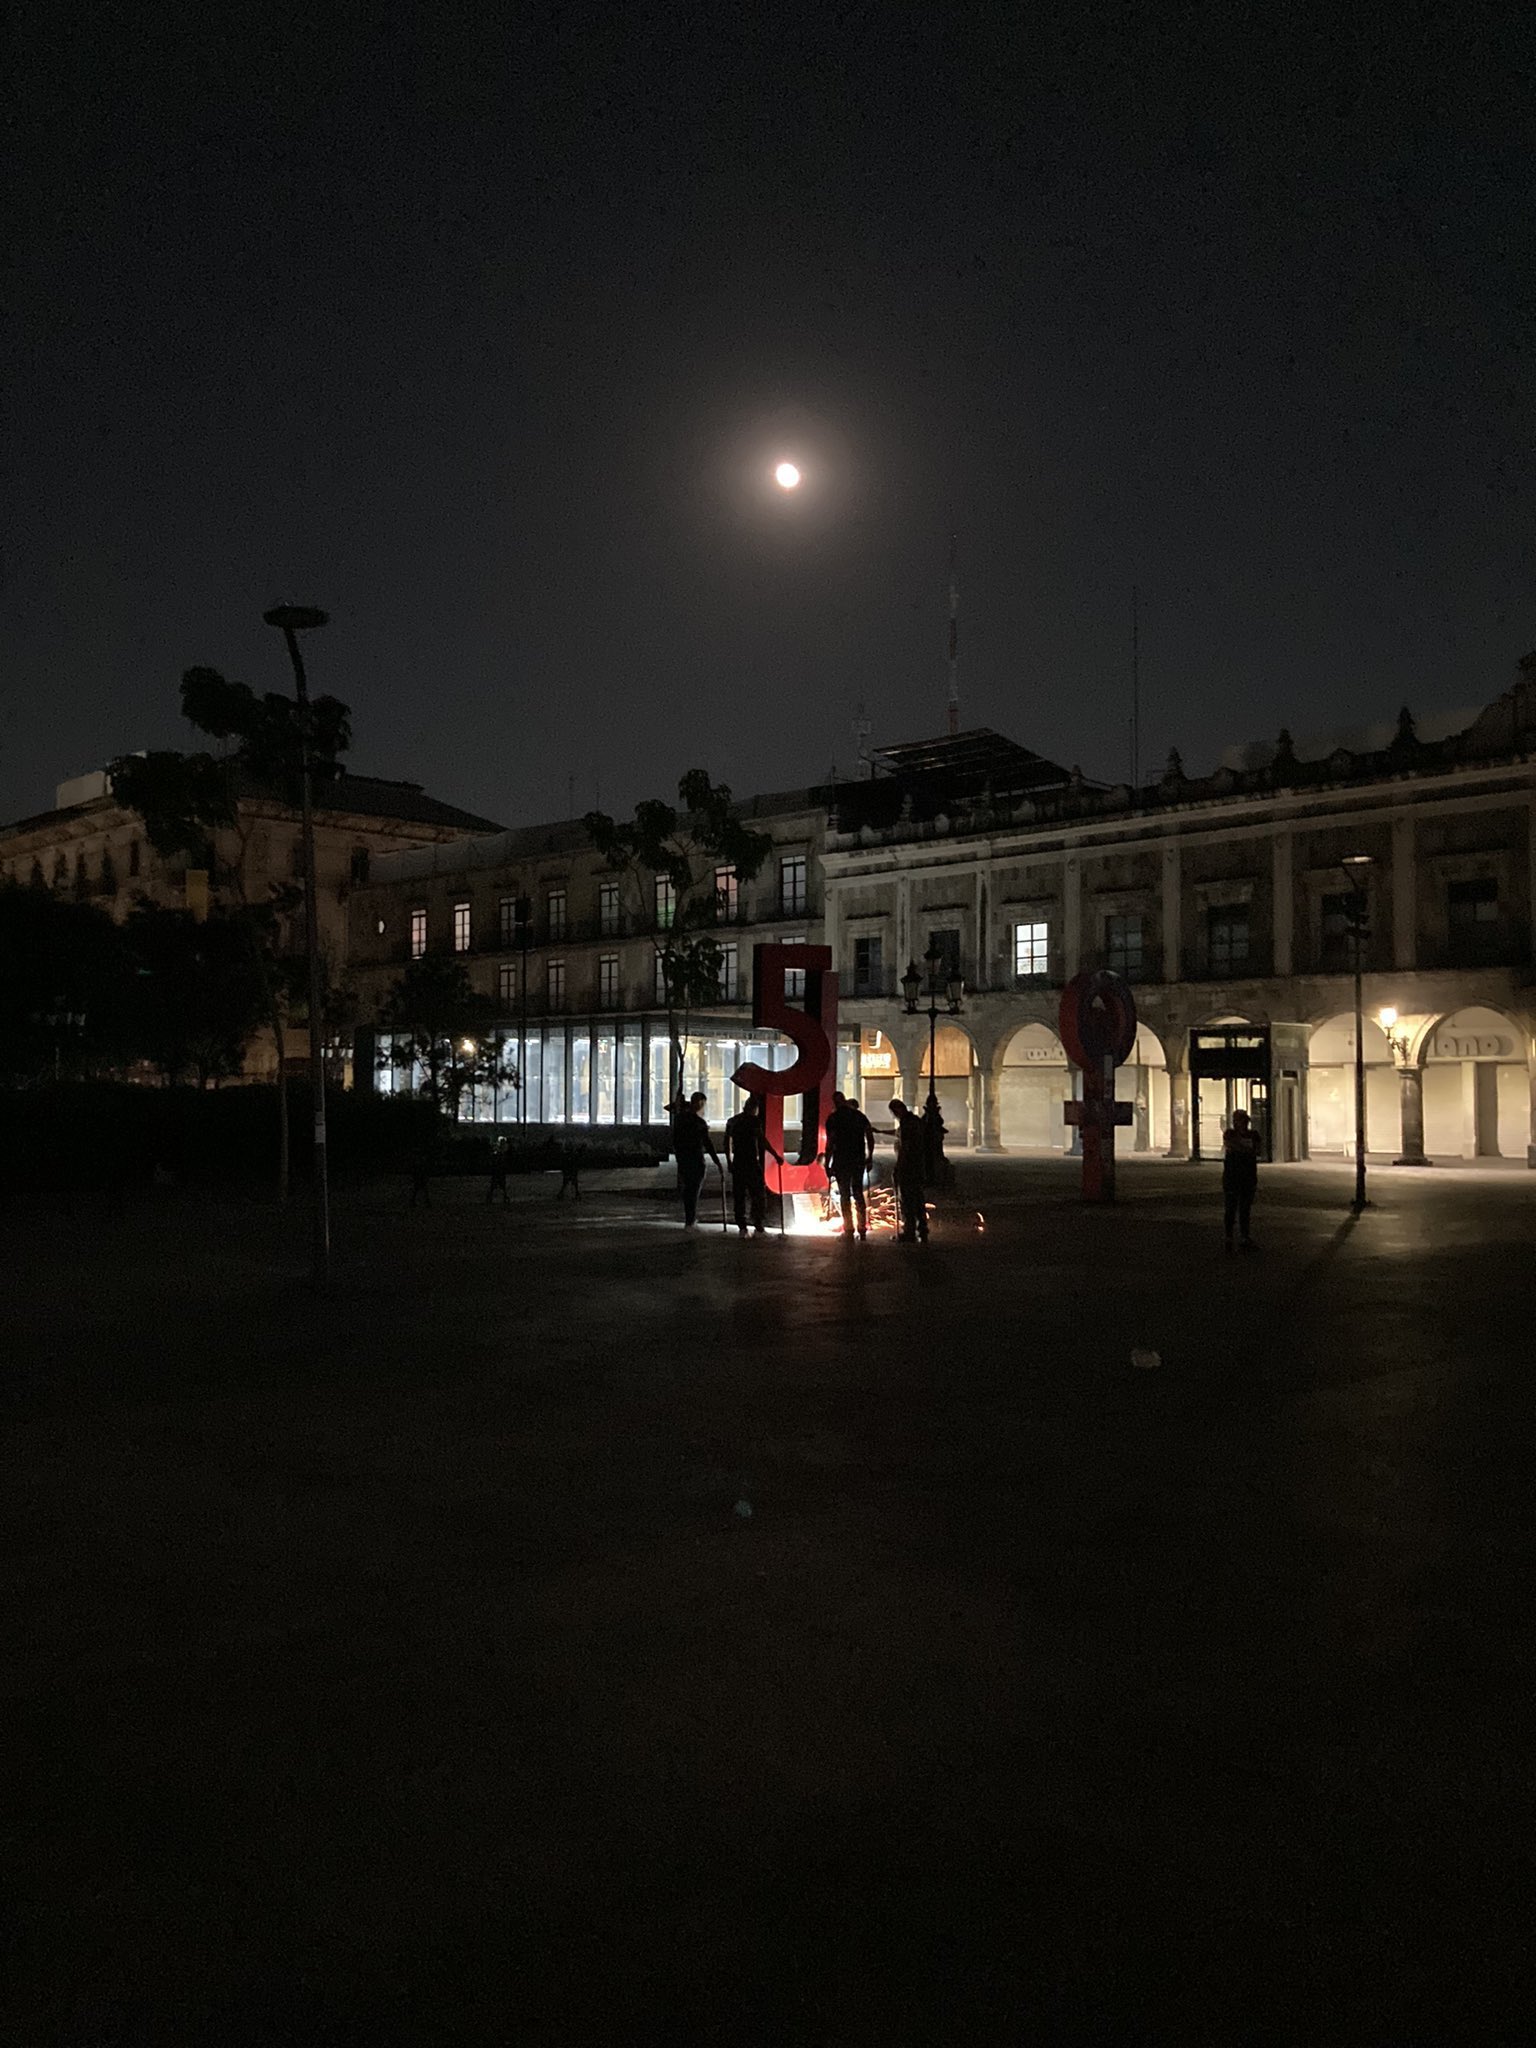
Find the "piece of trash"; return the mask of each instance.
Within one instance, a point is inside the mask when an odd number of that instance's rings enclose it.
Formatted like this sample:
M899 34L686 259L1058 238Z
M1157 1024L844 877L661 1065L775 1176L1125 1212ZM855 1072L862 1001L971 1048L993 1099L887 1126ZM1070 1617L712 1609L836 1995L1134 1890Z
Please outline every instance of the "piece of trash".
M1130 1356L1130 1362L1134 1369L1152 1369L1160 1367L1162 1361L1159 1353L1151 1348L1133 1347Z
M750 1519L752 1515L751 1503L744 1499L738 1499L734 1508L734 1514L743 1519Z

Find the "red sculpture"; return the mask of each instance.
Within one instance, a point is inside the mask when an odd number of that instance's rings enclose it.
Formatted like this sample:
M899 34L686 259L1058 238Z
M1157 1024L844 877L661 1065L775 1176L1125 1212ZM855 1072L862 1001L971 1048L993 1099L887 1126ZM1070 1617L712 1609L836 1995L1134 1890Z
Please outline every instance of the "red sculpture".
M832 1050L837 1041L838 985L830 947L762 942L753 948L753 1025L774 1028L790 1038L798 1050L792 1066L775 1072L755 1062L744 1062L731 1077L736 1086L764 1097L768 1140L779 1154L783 1152L784 1097L796 1093L803 1095L799 1160L781 1168L780 1192L820 1191L829 1185L819 1160L824 1147L823 1133L834 1090ZM804 1007L792 1007L786 994L786 976L790 970L805 972Z
M1115 1195L1115 1127L1133 1121L1132 1105L1115 1100L1114 1069L1127 1059L1136 1039L1137 1015L1132 989L1122 977L1108 970L1079 972L1064 988L1059 1011L1060 1036L1069 1057L1083 1074L1083 1100L1064 1104L1064 1121L1082 1130L1083 1196L1088 1201L1113 1202Z

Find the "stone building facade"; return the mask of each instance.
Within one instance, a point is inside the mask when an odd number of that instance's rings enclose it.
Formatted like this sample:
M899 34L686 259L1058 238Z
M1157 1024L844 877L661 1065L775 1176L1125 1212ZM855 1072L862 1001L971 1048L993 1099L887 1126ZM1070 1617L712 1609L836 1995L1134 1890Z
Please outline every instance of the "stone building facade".
M1071 1149L1063 1112L1074 1082L1055 1028L1061 985L1082 967L1111 966L1134 983L1142 1028L1120 1090L1133 1101L1132 1149L1208 1157L1232 1109L1250 1108L1276 1158L1350 1155L1354 1144L1354 943L1361 943L1368 1151L1390 1158L1512 1158L1536 1164L1536 976L1531 945L1536 876L1536 656L1509 689L1456 734L1420 741L1406 712L1382 745L1297 752L1286 735L1249 764L1190 779L1174 755L1160 780L1137 790L1098 786L988 732L885 751L871 779L754 800L743 808L775 844L761 878L722 899L722 939L736 948L718 1006L693 1020L697 1076L717 1117L733 1106L728 1071L749 1040L751 943L768 937L830 944L842 988L841 1080L879 1110L891 1092L919 1102L928 1089L929 1023L901 1001L901 972L927 955L966 984L960 1012L939 1019L935 1084L954 1146L1039 1152ZM456 950L527 1052L523 1098L474 1104L469 1114L544 1123L657 1124L666 1030L650 983L654 948L604 890L608 881L579 824L565 823L385 857L351 900L351 959L362 986L378 1000L414 949ZM521 956L510 906L525 893L536 906L529 950Z
M205 914L229 893L218 874L238 857L238 837L246 837L245 886L252 901L267 901L274 885L302 885L299 811L252 786L243 789L237 800L238 830L217 835L213 878L181 858L165 861L149 845L141 818L114 801L105 770L60 783L51 809L0 827L0 883L34 884L97 904L120 922L138 901ZM416 784L345 774L316 791L315 839L320 948L330 970L339 970L347 955L349 898L367 879L374 859L401 848L434 845L494 829L493 822L440 802ZM272 1069L271 1049L263 1036L250 1049L246 1078L261 1078ZM290 1031L286 1053L297 1065L308 1062L306 1031ZM295 928L284 933L285 951L302 945L302 911Z

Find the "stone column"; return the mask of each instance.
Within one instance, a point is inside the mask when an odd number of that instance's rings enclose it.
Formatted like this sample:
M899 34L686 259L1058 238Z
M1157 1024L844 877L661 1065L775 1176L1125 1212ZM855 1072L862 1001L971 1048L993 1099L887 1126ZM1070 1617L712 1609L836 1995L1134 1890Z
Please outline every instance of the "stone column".
M1170 1144L1166 1157L1187 1160L1191 1156L1190 1137L1191 1078L1187 1070L1174 1069L1169 1071L1170 1113Z
M1405 1166L1425 1166L1431 1163L1426 1157L1424 1148L1423 1069L1416 1063L1410 1062L1399 1065L1401 1141L1401 1154L1392 1163Z
M1527 1161L1529 1169L1536 1170L1536 1048L1528 1039L1528 1051L1527 1055L1530 1103L1529 1136L1527 1151ZM1536 817L1533 817L1533 826L1536 826Z
M1183 980L1182 942L1182 882L1180 848L1177 842L1163 848L1162 868L1163 982L1175 983ZM1174 1156L1187 1156L1187 1144L1185 1153Z
M1395 970L1412 970L1416 963L1417 891L1415 830L1412 815L1404 814L1394 817L1391 828L1393 961Z
M1290 831L1277 832L1272 842L1273 952L1273 972L1276 977L1289 977L1293 970L1293 934L1294 888L1292 854L1294 841Z
M1468 1159L1476 1159L1478 1150L1477 1065L1472 1059L1463 1059L1460 1063L1461 1105L1461 1156Z
M1081 916L1081 863L1076 857L1069 857L1065 863L1063 878L1063 953L1064 977L1069 980L1078 973L1081 965L1082 943Z
M998 1153L1005 1149L1000 1141L1000 1072L989 1055L983 1060L979 1070L980 1091L979 1100L980 1110L976 1148L979 1152Z

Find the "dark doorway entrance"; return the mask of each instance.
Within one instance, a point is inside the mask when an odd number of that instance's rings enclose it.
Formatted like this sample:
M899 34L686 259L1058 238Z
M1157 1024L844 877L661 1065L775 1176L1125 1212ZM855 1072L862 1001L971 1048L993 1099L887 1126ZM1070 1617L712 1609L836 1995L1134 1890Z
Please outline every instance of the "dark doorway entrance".
M1191 1111L1191 1153L1194 1160L1219 1151L1220 1137L1237 1109L1246 1110L1252 1118L1261 1156L1268 1161L1273 1157L1271 1102L1271 1044L1269 1027L1238 1025L1193 1030L1190 1035ZM1206 1123L1206 1145L1202 1148L1202 1121Z

